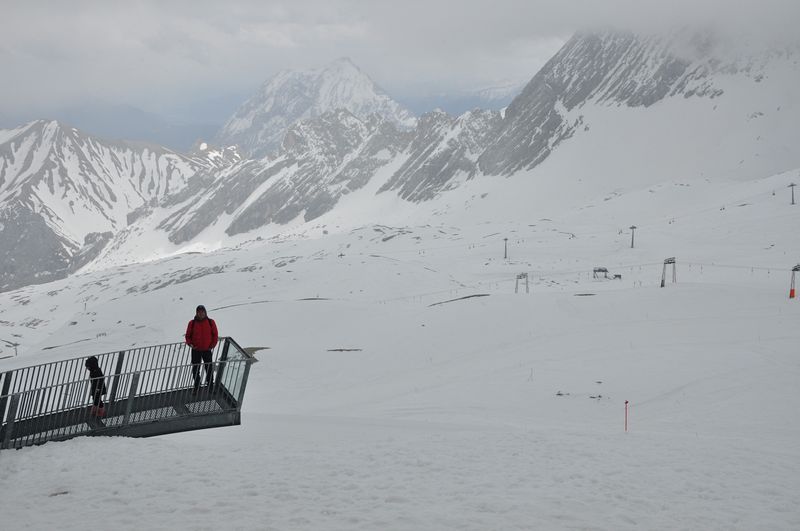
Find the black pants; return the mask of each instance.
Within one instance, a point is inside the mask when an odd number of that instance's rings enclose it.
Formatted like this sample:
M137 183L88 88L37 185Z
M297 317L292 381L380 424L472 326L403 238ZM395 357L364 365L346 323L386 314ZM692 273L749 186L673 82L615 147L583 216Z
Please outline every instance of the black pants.
M104 386L102 382L98 380L92 380L91 385L91 394L94 406L102 408L104 404L101 398L105 391Z
M212 351L208 350L204 351L192 349L191 358L193 378L194 378L194 386L196 390L200 385L200 362L202 360L206 376L206 382L209 386L213 384L212 366L212 357L213 359Z

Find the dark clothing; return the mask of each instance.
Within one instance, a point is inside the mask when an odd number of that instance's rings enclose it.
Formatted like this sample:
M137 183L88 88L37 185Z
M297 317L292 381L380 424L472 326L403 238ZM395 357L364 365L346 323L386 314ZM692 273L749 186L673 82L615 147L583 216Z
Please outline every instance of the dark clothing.
M106 392L105 385L101 382L92 380L91 396L93 401L93 405L97 407L104 407L104 403L101 397Z
M200 363L202 362L204 367L206 378L206 382L210 388L213 384L213 368L212 363L213 357L212 350L216 347L218 340L218 332L216 324L214 320L207 317L204 306L201 305L197 307L197 316L188 323L185 336L186 342L192 349L191 360L195 392L200 387Z
M104 404L101 397L106 394L107 390L104 379L104 375L96 357L92 356L85 361L85 367L89 370L90 382L90 395L93 401L93 405L102 408Z
M192 349L191 357L193 380L194 378L194 390L198 389L200 385L200 362L203 362L206 378L206 385L213 386L212 360L213 358L212 351L208 350L202 350Z
M202 351L209 351L214 349L218 341L218 331L214 320L208 317L201 319L195 318L188 323L185 336L186 340L186 344L195 349Z

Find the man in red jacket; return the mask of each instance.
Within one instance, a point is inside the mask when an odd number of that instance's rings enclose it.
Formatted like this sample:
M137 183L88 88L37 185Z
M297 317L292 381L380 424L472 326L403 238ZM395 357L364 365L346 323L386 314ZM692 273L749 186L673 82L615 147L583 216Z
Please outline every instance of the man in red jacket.
M200 385L200 363L202 359L206 376L206 383L210 390L213 385L212 364L212 351L217 344L218 340L218 332L215 321L207 316L206 308L202 305L196 307L196 315L188 324L185 336L187 345L191 347L192 351L191 355L192 371L194 379L194 389L193 393L197 393Z

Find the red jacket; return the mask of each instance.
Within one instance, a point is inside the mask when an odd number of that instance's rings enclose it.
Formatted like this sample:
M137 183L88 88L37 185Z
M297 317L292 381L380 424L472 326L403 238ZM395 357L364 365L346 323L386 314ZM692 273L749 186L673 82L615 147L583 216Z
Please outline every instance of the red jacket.
M186 344L196 350L211 350L217 345L218 339L218 331L214 320L210 318L206 318L202 320L192 319L188 324L185 336L186 340Z

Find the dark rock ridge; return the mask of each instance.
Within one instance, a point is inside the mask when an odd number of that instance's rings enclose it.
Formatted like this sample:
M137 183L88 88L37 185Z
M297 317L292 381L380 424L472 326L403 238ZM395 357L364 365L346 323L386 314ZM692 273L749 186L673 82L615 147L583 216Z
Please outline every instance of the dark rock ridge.
M456 177L464 175L471 180L478 172L477 159L493 135L501 120L501 113L494 111L473 110L455 119L443 112L429 113L421 118L403 164L385 185L380 188L379 192L396 191L402 198L414 202L429 200L435 198L438 194L451 188Z

